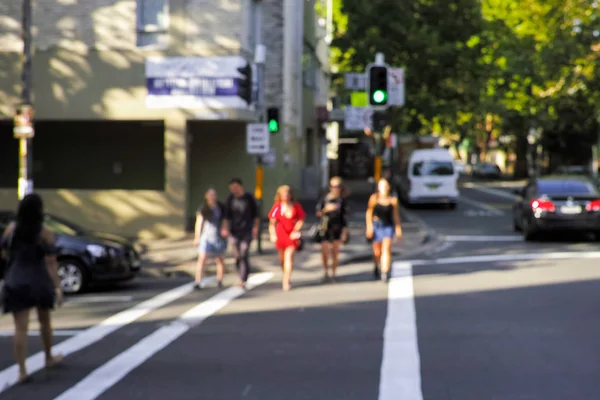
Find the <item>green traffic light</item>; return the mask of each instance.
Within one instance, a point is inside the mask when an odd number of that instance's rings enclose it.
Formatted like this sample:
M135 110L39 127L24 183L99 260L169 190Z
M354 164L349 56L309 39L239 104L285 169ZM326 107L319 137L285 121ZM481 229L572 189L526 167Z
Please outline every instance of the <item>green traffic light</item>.
M373 101L376 103L383 103L385 100L387 96L387 94L385 91L381 90L378 90L373 93Z
M278 124L276 120L270 120L268 124L268 128L270 132L277 132L278 130Z

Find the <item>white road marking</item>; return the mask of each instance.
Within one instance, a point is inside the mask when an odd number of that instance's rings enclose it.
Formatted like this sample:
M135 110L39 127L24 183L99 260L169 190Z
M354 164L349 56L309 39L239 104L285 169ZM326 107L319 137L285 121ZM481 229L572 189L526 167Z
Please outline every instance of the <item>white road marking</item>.
M468 217L497 217L498 215L494 212L487 211L483 210L469 210L464 212L464 215Z
M193 291L193 283L189 283L160 294L114 315L74 336L54 346L52 350L56 353L61 353L65 356L69 355L95 343L119 329L133 322L143 316L176 300L188 294ZM0 372L0 393L18 382L18 367L16 364L1 371ZM44 352L39 352L34 355L28 357L26 363L28 372L32 374L44 368L45 364Z
M473 186L470 188L481 192L499 197L510 200L515 201L519 199L519 197L515 195L508 193L505 191L497 189L481 187Z
M85 330L54 330L53 332L53 336L74 336L83 332ZM13 337L14 335L14 331L0 331L0 337ZM30 330L28 333L29 336L31 336L35 337L40 336L40 332L36 330Z
M519 235L500 235L496 236L490 235L491 236L473 235L442 235L442 240L453 242L486 242L491 241L514 242L523 242L523 237Z
M392 266L392 278L389 283L388 292L388 309L384 333L384 340L378 400L423 400L421 385L420 362L417 334L412 272L412 265L407 262L394 262Z
M487 204L477 201L468 198L464 196L461 196L459 200L460 202L464 202L471 205L482 209L489 212L490 213L497 216L501 216L505 213Z
M244 289L237 287L232 287L219 293L184 313L169 325L163 326L134 345L95 370L68 390L54 400L92 400L97 398L132 371L151 357L181 336L193 327L199 324L238 297L245 293ZM251 289L264 283L272 278L273 273L261 273L249 277L247 288Z
M455 245L455 244L450 241L446 241L441 243L438 247L434 247L430 252L429 250L429 254L435 254L440 253L447 250ZM446 240L446 237L442 237L441 240Z
M550 260L551 259L600 259L600 252L556 252L554 253L535 253L513 254L504 254L486 255L474 256L452 257L437 259L424 259L404 260L402 261L414 265L439 265L465 263L489 262L506 261Z
M135 298L132 296L115 296L107 295L105 296L86 296L70 297L66 299L65 303L77 304L94 303L100 303L123 302L130 302Z

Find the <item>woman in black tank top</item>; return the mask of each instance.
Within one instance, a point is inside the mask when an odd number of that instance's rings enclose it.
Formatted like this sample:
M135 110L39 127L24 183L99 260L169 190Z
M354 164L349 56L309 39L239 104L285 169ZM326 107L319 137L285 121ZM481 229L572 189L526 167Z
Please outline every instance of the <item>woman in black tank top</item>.
M366 213L366 235L368 239L372 241L373 248L374 268L374 276L388 282L392 258L392 251L391 249L394 233L397 239L401 238L402 232L399 215L399 207L397 198L391 196L391 184L385 179L381 179L378 183L378 192L370 196L368 207Z

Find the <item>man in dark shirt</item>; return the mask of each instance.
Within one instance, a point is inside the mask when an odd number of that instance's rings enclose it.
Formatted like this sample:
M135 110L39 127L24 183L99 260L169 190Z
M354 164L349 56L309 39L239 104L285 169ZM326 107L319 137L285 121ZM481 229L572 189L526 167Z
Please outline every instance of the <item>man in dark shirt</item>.
M240 281L239 286L245 287L248 277L250 269L249 262L249 250L252 239L257 238L259 227L260 217L255 199L251 194L245 191L241 179L237 178L232 178L229 183L230 194L225 203L225 218L223 222L222 237L229 237L234 247L234 253L236 260L236 266L239 270L240 276Z

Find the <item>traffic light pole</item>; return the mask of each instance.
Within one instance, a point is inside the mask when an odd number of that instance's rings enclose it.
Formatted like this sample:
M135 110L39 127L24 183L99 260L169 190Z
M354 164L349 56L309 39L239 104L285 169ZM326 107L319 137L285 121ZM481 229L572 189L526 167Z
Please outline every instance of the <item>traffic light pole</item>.
M31 81L32 71L32 9L32 0L22 0L22 29L23 51L23 62L21 79L22 81L22 104L27 105L32 105L31 93L32 79ZM20 143L19 148L19 169L18 192L19 199L21 199L26 195L33 191L33 169L32 134L30 135L24 135L19 138ZM32 129L32 120L29 120ZM17 121L18 115L15 118Z
M258 123L264 123L266 119L265 113L264 90L265 66L266 50L264 45L257 45L255 53L255 61L257 76L258 87L255 105L258 116ZM263 157L259 155L256 157L255 176L255 198L257 202L259 218L259 226L257 238L257 250L259 254L263 254L262 245L263 219L263 194L264 178Z

